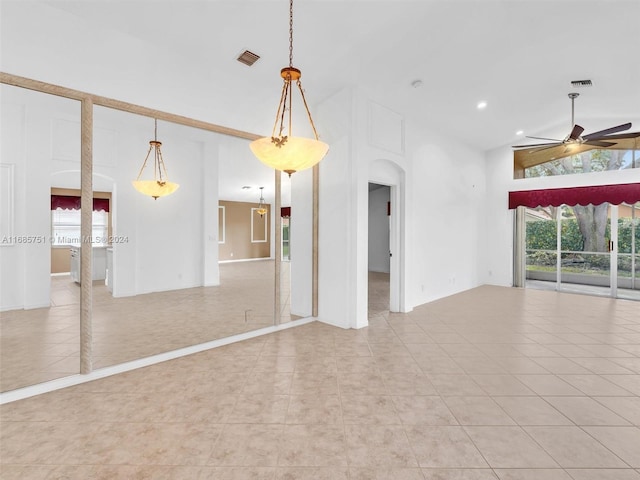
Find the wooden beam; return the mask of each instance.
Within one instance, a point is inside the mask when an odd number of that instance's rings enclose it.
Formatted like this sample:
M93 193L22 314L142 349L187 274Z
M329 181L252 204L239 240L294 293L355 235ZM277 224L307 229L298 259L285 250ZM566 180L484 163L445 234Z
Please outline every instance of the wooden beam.
M259 139L259 135L211 123L142 106L89 93L10 74L0 71L0 83L6 84L79 101L90 100L95 105L106 107L134 114L140 115L199 129L250 140Z
M81 101L81 225L80 272L80 374L89 374L92 370L92 332L92 297L93 289L92 280L93 276L92 263L93 259L92 236L93 189L93 105L90 98L86 98Z

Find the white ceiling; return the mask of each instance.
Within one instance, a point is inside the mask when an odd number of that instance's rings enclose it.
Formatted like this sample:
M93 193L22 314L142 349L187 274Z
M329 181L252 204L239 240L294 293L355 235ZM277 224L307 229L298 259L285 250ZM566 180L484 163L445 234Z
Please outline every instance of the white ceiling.
M592 79L594 87L579 90L581 95L576 104L576 120L590 132L589 119L608 120L607 127L640 114L640 64L638 32L640 1L574 1L564 0L440 1L294 0L294 64L304 72L302 80L309 102L313 105L346 86L358 85L370 90L374 98L410 118L416 116L473 147L486 150L521 141L514 132L524 129L525 135L537 135L555 127L570 130L570 80ZM266 112L275 111L280 85L279 70L288 64L288 4L287 0L167 1L139 0L126 1L100 0L90 1L54 0L42 2L91 22L96 28L116 31L161 45L165 50L192 61L191 77L211 82L207 92L193 91L219 113L216 122L261 134L270 132L273 114L256 116L256 105ZM235 57L246 48L263 57L251 68L235 62ZM481 112L475 106L482 99L489 105ZM411 82L422 79L422 88L412 88Z

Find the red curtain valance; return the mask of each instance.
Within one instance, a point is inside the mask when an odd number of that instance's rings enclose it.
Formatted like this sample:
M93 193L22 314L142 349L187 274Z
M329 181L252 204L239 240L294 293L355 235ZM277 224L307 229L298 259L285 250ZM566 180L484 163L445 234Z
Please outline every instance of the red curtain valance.
M65 210L80 210L81 206L81 197L77 196L59 195L51 195L51 210L55 210L59 208ZM109 199L97 198L93 198L93 211L102 211L109 212L110 210Z
M513 209L519 206L525 206L530 208L552 206L556 207L564 204L570 206L591 204L596 205L607 202L616 205L623 203L633 204L640 201L640 183L623 184L579 187L550 189L533 190L509 192L509 209Z
M291 207L281 207L281 217L288 218L291 216Z

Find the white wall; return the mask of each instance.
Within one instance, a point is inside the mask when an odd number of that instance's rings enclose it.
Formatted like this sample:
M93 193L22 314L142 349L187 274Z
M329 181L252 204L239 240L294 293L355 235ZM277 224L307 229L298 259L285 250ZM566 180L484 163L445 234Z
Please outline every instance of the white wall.
M355 273L354 244L355 228L355 180L353 172L352 131L352 113L353 93L349 90L344 90L319 105L314 112L315 122L325 127L319 131L321 139L330 145L330 150L319 166L319 228L318 317L323 322L345 328L355 327L355 284L352 279Z
M51 253L50 238L51 232L50 191L56 171L76 169L72 160L65 153L80 154L79 106L78 102L2 85L0 89L2 100L1 110L2 118L2 146L0 162L4 165L13 165L13 235L23 239L28 239L29 243L18 242L13 245L0 246L0 310L46 307L50 304L50 265Z
M407 134L411 151L413 195L411 199L412 209L409 222L413 225L410 263L412 270L409 286L411 302L415 306L465 290L475 287L483 283L479 273L484 261L484 254L487 210L485 205L486 185L483 154L458 142L455 138L437 132L419 124L411 124Z
M407 296L401 303L401 311L409 311L416 306L481 284L486 240L486 188L484 155L429 127L376 103L366 91L345 90L321 104L317 109L318 123L327 128L320 133L331 146L328 156L320 163L320 270L319 274L320 320L339 326L360 328L367 325L368 203L368 184L371 179L384 184L379 172L371 178L372 166L382 160L395 168L395 173L387 175L398 183L399 224L401 267L397 274Z
M313 217L312 168L292 175L290 183L291 187L290 198L291 207L290 230L290 285L291 297L290 310L291 314L305 317L312 316L312 252L313 246L312 229Z
M389 220L387 213L387 205L390 200L390 188L387 186L383 186L369 192L368 227L368 270L375 272L389 273L390 269L390 259L389 254L390 250L389 239L390 241Z

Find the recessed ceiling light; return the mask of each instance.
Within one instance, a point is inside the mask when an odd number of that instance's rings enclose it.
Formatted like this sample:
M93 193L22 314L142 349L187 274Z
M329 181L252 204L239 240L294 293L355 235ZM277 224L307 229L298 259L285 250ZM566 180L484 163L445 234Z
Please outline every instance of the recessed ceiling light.
M482 101L477 104L477 108L481 110L487 107L487 102L486 101Z
M524 131L523 133L523 130L518 130L516 133L516 135L523 135Z

